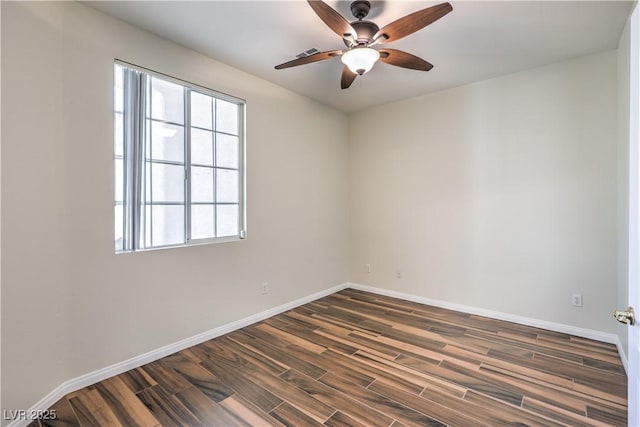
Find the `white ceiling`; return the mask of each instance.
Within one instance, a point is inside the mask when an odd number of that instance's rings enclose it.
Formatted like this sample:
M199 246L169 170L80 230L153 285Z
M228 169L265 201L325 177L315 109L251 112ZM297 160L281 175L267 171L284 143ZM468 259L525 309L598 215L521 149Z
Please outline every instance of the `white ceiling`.
M438 21L414 34L384 46L410 52L434 64L434 68L428 72L409 70L379 63L367 74L358 78L349 89L341 90L339 84L342 65L338 58L283 70L275 70L273 66L294 58L296 54L309 49L329 50L345 48L343 41L321 21L305 1L235 1L98 1L85 4L225 63L341 110L349 112L498 76L616 47L633 3L625 1L452 1L453 11ZM381 27L407 14L438 3L431 1L388 1L372 1L372 9L367 19L375 22ZM350 21L355 20L349 10L350 2L327 0L329 4Z

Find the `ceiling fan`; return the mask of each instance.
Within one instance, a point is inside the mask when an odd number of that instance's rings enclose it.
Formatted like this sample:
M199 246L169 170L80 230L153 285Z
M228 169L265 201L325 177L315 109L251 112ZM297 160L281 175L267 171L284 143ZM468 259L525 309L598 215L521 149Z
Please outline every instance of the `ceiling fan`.
M423 9L396 20L380 29L374 22L364 20L371 8L370 2L365 0L357 0L352 2L350 8L352 13L357 20L350 23L335 10L321 0L307 0L311 7L327 26L343 39L347 49L319 52L292 60L276 66L278 70L320 61L340 56L344 66L341 78L341 88L346 89L352 84L356 77L369 71L378 60L384 63L414 70L428 71L433 68L432 64L418 57L406 52L390 48L374 49L375 45L388 43L405 37L429 25L452 11L452 6L447 2Z

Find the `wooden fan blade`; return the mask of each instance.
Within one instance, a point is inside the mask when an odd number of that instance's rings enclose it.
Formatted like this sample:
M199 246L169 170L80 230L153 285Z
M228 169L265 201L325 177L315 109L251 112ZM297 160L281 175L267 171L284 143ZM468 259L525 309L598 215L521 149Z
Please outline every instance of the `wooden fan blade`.
M380 61L392 65L405 68L424 71L428 71L434 68L432 64L414 55L400 50L392 49L380 49Z
M346 19L335 10L321 0L307 0L310 6L328 27L341 37L345 38L348 34L357 39L357 33Z
M452 11L452 5L449 2L440 4L415 12L397 20L385 26L377 32L373 39L378 39L377 42L382 44L397 40L409 35L429 25Z
M333 50L331 51L319 52L312 55L307 56L300 58L295 59L276 66L274 67L278 70L291 67L307 64L324 60L329 59L342 54L342 50Z
M352 72L347 66L344 66L341 77L341 89L345 89L349 88L357 76L357 74Z

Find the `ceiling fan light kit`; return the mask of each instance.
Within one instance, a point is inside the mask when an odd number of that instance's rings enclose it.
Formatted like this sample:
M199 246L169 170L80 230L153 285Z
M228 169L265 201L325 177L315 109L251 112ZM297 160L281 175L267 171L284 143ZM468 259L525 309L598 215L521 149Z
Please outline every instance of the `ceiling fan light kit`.
M360 47L356 47L349 50L342 54L341 61L349 68L351 72L362 75L370 70L380 57L380 53L375 49L364 46Z
M434 66L430 63L414 55L395 49L374 49L373 46L394 41L409 35L429 25L452 11L452 6L448 3L443 3L420 10L396 20L380 29L374 22L364 20L370 10L370 2L365 0L356 0L351 3L351 11L357 21L349 22L335 10L321 0L306 0L312 9L330 29L343 39L347 49L321 52L292 60L276 66L278 70L320 61L340 56L344 66L341 78L341 88L345 89L349 87L358 75L362 75L369 71L378 60L391 65L415 70L428 71Z

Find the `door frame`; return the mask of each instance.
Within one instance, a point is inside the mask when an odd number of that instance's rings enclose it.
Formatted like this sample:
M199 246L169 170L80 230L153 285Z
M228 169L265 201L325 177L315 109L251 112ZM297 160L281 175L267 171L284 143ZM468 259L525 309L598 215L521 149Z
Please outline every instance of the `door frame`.
M640 9L636 2L630 18L629 69L629 178L629 201L628 286L628 302L636 311L640 311L640 60L639 56L640 46ZM640 426L640 323L628 327L628 426Z

